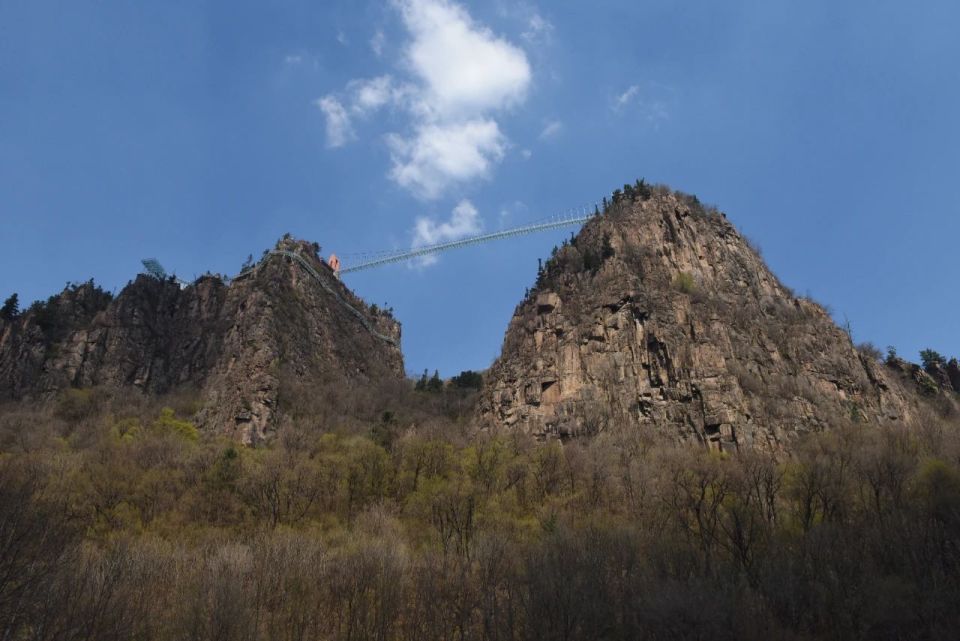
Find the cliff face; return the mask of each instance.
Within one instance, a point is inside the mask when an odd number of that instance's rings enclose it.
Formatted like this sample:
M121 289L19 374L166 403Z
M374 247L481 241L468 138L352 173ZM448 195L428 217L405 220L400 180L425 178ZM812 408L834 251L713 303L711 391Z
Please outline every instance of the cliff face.
M309 381L340 379L347 383L363 384L380 377L403 377L399 324L391 317L369 307L350 292L316 256L316 246L288 239L278 243L277 249L300 257L280 254L267 257L255 268L229 283L210 276L182 289L175 283L141 275L112 300L90 284L69 288L43 308L26 312L14 322L0 326L0 400L49 398L67 387L100 387L162 395L186 386L200 391L202 408L198 415L201 428L226 434L248 443L264 439L277 417L281 374Z
M914 421L918 411L918 394L905 378L872 357L861 355L824 309L809 299L798 298L778 281L751 246L719 212L704 209L695 199L660 188L617 201L605 214L590 221L572 242L561 247L543 269L536 287L518 307L506 333L502 353L487 376L479 414L488 424L530 432L542 437L588 434L610 429L642 429L662 438L704 443L719 450L747 446L778 450L801 432L826 428L841 422Z

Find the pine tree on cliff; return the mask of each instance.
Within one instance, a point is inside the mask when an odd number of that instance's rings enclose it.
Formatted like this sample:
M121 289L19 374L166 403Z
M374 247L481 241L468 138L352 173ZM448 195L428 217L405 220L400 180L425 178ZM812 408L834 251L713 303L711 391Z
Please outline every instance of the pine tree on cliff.
M443 390L443 382L439 375L438 369L434 373L426 385L427 391L434 392L439 392Z
M0 318L9 321L13 321L18 317L20 312L19 307L18 293L13 293L4 303L0 311Z
M425 369L421 377L420 377L415 385L415 391L426 391L427 387L428 377L428 371Z
M922 364L924 368L928 373L932 373L943 367L945 367L947 363L947 359L938 352L932 349L923 349L920 353Z

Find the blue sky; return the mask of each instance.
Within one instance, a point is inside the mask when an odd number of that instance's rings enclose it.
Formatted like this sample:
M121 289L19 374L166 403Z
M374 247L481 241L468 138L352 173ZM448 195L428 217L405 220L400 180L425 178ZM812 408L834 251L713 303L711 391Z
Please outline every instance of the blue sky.
M960 356L958 280L960 224L955 190L960 182L960 6L955 2L626 1L622 2L389 0L377 1L187 2L2 0L0 12L0 297L16 291L28 302L90 277L117 291L140 270L139 258L154 256L184 278L210 271L235 273L248 254L257 255L285 232L320 242L325 254L395 249L533 221L594 201L638 176L669 184L717 205L764 250L765 259L786 283L832 307L837 318L849 320L856 337L913 357L923 346ZM534 279L537 259L570 232L558 231L445 254L432 264L387 267L347 277L349 285L371 302L391 305L402 323L408 371L439 368L443 375L487 367L496 356L513 309Z

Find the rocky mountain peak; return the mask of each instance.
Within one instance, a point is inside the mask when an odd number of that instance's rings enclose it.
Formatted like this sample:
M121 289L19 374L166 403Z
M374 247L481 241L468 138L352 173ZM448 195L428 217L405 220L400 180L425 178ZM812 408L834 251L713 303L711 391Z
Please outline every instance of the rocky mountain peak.
M29 308L13 321L0 325L0 400L43 400L71 387L94 387L156 395L187 389L197 394L201 407L197 416L201 428L225 434L251 444L266 437L280 416L279 400L284 378L307 381L338 380L360 384L384 377L403 377L399 324L389 314L367 305L344 286L320 257L318 244L284 236L261 260L231 280L209 274L187 285L140 274L114 298L91 283L68 286L63 292Z
M703 206L695 197L640 183L625 193L618 190L604 212L556 250L540 270L535 287L518 306L506 332L501 355L488 374L479 413L491 425L530 432L544 438L591 434L612 429L640 429L660 438L704 443L719 450L746 446L777 450L802 432L826 428L840 421L886 422L912 420L917 412L915 394L875 358L859 354L849 337L817 302L794 294L771 273L752 244L716 209Z

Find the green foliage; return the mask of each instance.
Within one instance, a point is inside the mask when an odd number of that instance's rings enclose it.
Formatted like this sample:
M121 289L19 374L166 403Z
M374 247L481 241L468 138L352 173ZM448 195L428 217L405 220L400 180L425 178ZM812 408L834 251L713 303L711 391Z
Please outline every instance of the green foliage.
M210 468L205 480L212 488L222 491L235 491L243 475L242 458L239 450L234 445L228 445L217 457Z
M645 180L642 178L636 181L634 188L634 193L636 197L643 201L649 200L652 197L653 193L649 185L646 184Z
M604 196L603 203L603 212L606 213L611 206L627 202L631 202L636 200L643 201L649 200L653 195L653 190L642 178L637 180L632 184L624 184L622 189L615 189L612 193L612 198L609 203Z
M480 389L482 386L483 378L481 373L470 370L465 370L458 375L453 377L450 382L454 388L465 389Z
M586 248L581 252L582 260L583 270L590 273L594 273L599 270L603 263L603 260L600 253L590 248Z
M594 274L602 267L605 261L617 254L612 243L612 237L608 231L602 234L599 248L595 243L585 245L582 239L578 240L572 235L569 242L564 241L560 247L553 247L550 257L545 263L539 258L535 288L539 290L554 285L558 274L573 270L577 270Z
M605 261L615 255L615 251L612 245L610 233L605 231L602 237L601 251L600 252L601 261Z
M425 369L422 375L417 381L415 385L415 391L426 391L428 380L428 370Z
M181 438L191 442L195 442L199 440L199 433L195 425L188 421L176 418L173 408L166 407L161 410L159 415L155 421L151 424L151 429L157 432L174 434Z
M947 360L945 357L936 351L931 349L925 349L920 352L921 361L925 370L931 373L942 367L946 366Z
M1 318L7 321L14 321L20 314L18 293L14 293L9 297L7 298L0 309L0 318Z
M930 375L925 372L920 372L917 380L921 393L922 393L928 396L934 396L939 393L940 389L937 383Z
M97 285L91 280L83 284L68 283L63 293L50 297L45 301L37 301L32 304L28 311L37 327L41 330L48 346L54 342L63 338L70 328L72 322L87 322L108 305L112 299L112 295Z
M437 370L433 374L426 384L426 391L435 393L442 392L444 388L444 384L442 379L441 379Z
M886 362L888 365L894 363L898 358L897 350L895 346L887 346L887 351Z
M622 192L622 198L628 201L638 200L643 201L649 200L653 194L652 190L646 183L644 179L640 178L633 184L624 184ZM617 196L621 190L614 191L614 202L617 202Z
M583 263L583 270L592 273L596 273L602 266L604 262L615 255L615 251L612 245L610 234L606 231L602 236L600 249L595 249L591 247L585 248L581 250L581 254Z
M696 291L696 284L692 275L685 272L681 272L675 276L673 283L674 288L684 294L691 295Z
M428 370L425 369L421 377L420 377L415 385L415 390L420 391L434 393L442 392L444 388L443 380L441 379L437 370L432 374L434 375L428 377Z
M142 428L139 420L134 417L127 417L113 422L110 428L110 433L113 438L120 442L131 442L142 434Z
M864 412L862 408L858 403L854 402L849 402L850 419L852 423L863 423L867 421L867 416Z
M960 621L960 570L955 547L960 537L960 437L953 431L908 432L902 428L860 425L796 437L787 456L744 446L734 454L652 441L641 435L610 430L590 439L539 442L519 432L472 434L437 412L407 424L392 408L350 426L342 418L294 420L270 443L254 448L210 437L193 443L176 411L98 404L83 408L84 422L68 439L32 440L28 448L5 450L0 459L0 577L0 618L10 639L71 636L110 641L198 638L257 641L277 639L568 639L952 639ZM414 400L431 405L456 394L413 394ZM96 390L78 390L71 399L83 407ZM144 431L138 418L113 418L158 415Z
M960 470L940 459L931 459L924 463L919 472L915 492L925 513L933 520L953 528L960 526Z
M397 436L398 427L394 413L390 411L384 411L381 415L381 420L372 426L370 432L370 438L378 445L388 451L390 451Z

